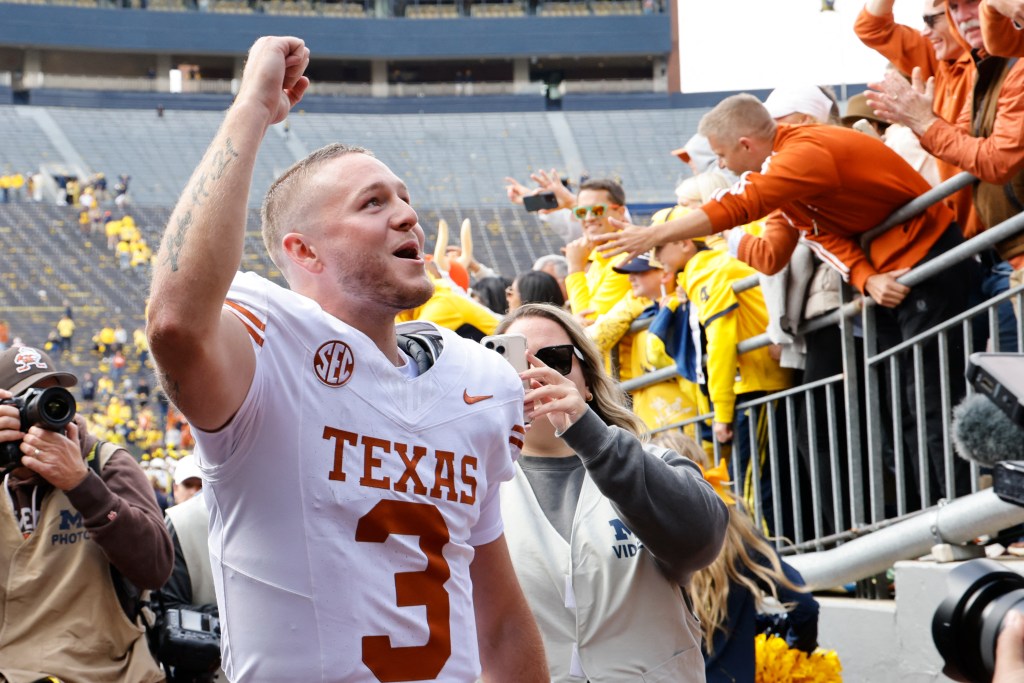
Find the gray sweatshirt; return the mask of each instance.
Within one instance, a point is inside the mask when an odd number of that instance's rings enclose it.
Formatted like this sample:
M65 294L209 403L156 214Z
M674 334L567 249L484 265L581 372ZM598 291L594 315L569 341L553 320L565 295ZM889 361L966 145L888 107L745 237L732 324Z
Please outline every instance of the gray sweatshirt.
M666 577L682 583L694 572L710 564L717 556L723 543L728 520L727 508L693 462L670 450L650 445L645 447L634 435L620 428L606 425L594 411L589 410L560 437L575 451L576 456L561 458L522 456L519 461L541 507L553 527L568 541L584 476L589 476L619 514L622 521L636 536L658 562Z

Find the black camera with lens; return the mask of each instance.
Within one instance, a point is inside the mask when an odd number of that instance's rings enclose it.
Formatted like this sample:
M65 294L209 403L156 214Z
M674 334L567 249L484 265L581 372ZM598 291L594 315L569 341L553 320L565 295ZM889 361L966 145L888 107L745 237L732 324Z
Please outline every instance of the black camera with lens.
M994 674L996 643L1006 616L1013 611L1024 614L1024 576L1006 568L1005 564L988 559L978 559L966 562L950 571L947 577L947 594L934 613L932 624L933 641L945 664L943 673L954 680L972 683L990 683ZM1014 424L995 421L985 412L976 409L976 431L985 434L985 448L999 454L1010 450L1020 443L1021 433L1016 427L1024 427L1024 353L975 353L969 357L967 378L978 393L988 397ZM1002 501L1024 507L1024 461L1005 460L994 456L981 463L992 466L993 491Z
M31 389L13 398L0 400L0 405L13 405L18 408L21 422L20 431L24 432L33 426L39 426L54 432L60 432L72 421L76 413L77 404L73 396L67 389L60 387L51 387L42 389ZM20 466L22 454L20 448L21 440L0 443L0 471Z
M944 674L954 680L972 683L988 683L992 680L995 664L995 651L997 638L1002 630L1005 617L1013 610L1024 614L1024 576L1006 569L1003 564L989 559L978 559L967 562L952 570L947 577L947 596L936 610L932 624L932 632L934 644L945 662Z
M158 660L172 671L171 680L208 680L195 674L214 673L220 665L220 623L217 616L188 609L170 608L165 610L156 627L156 655Z

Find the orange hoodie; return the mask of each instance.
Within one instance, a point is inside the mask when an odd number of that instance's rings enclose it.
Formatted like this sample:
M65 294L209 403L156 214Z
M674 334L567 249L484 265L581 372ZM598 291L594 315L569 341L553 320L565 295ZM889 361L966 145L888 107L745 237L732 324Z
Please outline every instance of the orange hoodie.
M1008 18L991 8L985 0L983 0L980 13L980 20L983 39L986 51L993 55L1007 57L1015 57L1024 56L1024 30L1018 30L1012 20Z
M933 122L920 138L923 149L957 165L986 182L999 185L1008 182L1024 168L1024 62L1018 62L1011 67L1000 89L997 102L997 115L992 133L986 138L976 138L971 134L974 109L969 99L954 125L943 120ZM970 46L956 27L947 1L946 12L953 37L970 52ZM974 213L974 220L964 226L964 237L971 238L986 228ZM986 11L991 21L992 15L1001 16L982 3L979 16L986 48L988 43L984 30L986 25ZM990 56L986 49L974 50L974 59L981 61ZM973 89L977 74L976 68L970 85ZM1011 22L1006 20L1010 30L1014 30Z
M988 182L998 184L1006 183L1024 167L1024 61L1018 61L1010 69L999 91L997 103L997 115L992 133L986 138L974 137L971 132L972 107L966 107L958 121L954 123L938 120L931 124L920 139L923 147L932 154L958 164L965 170Z
M861 292L868 276L918 264L954 219L953 212L943 203L936 204L904 223L878 236L870 245L870 260L859 244L859 237L886 219L893 211L930 189L928 184L906 161L880 141L850 129L824 125L779 125L772 149L760 172L745 173L737 184L702 207L717 232L769 215L761 241L747 234L740 239L738 258L761 270L766 260L784 264L796 243L798 225L823 259L837 268Z
M934 94L933 111L937 116L951 123L956 121L969 100L975 76L975 68L969 50L961 40L956 41L965 48L955 60L938 60L932 45L918 30L896 23L892 12L882 16L875 16L863 8L854 23L855 32L862 42L885 57L901 72L909 76L915 67L920 67L925 80L934 76ZM961 226L969 226L975 219L971 218L972 196L969 188L965 188L947 200L954 209ZM962 170L956 165L937 158L937 166L941 180L947 180ZM947 14L954 38L958 38L957 32Z

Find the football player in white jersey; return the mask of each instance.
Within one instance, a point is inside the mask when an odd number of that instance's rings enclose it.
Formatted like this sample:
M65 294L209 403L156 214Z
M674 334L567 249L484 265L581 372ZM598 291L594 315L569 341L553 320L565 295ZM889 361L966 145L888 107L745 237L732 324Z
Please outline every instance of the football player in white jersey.
M269 126L283 120L306 91L309 51L298 38L263 37L251 47L238 96L171 216L154 273L147 332L166 392L193 425L210 513L210 548L221 618L223 667L231 681L477 681L549 681L539 634L511 567L500 516L498 483L511 478L523 435L523 396L520 378L500 356L424 322L396 329L395 314L425 302L433 290L424 270L424 236L404 183L366 150L331 144L295 165L272 185L263 207L263 230L269 253L290 285L288 290L252 273L236 275L243 249L248 198L258 147Z

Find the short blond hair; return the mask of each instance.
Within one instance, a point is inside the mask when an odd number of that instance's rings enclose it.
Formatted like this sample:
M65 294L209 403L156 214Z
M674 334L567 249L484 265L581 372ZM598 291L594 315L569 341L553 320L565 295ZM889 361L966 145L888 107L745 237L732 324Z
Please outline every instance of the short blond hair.
M308 194L304 192L306 181L325 163L333 159L350 154L364 154L371 157L375 156L371 151L362 147L336 143L332 143L313 152L286 170L269 188L261 206L261 228L264 244L271 259L288 279L281 244L282 236L294 226L299 218L296 212L305 209L304 202L308 200Z
M698 130L701 135L721 141L725 140L733 141L741 137L753 137L769 140L775 139L776 123L759 99L749 94L743 93L725 98L701 119Z

